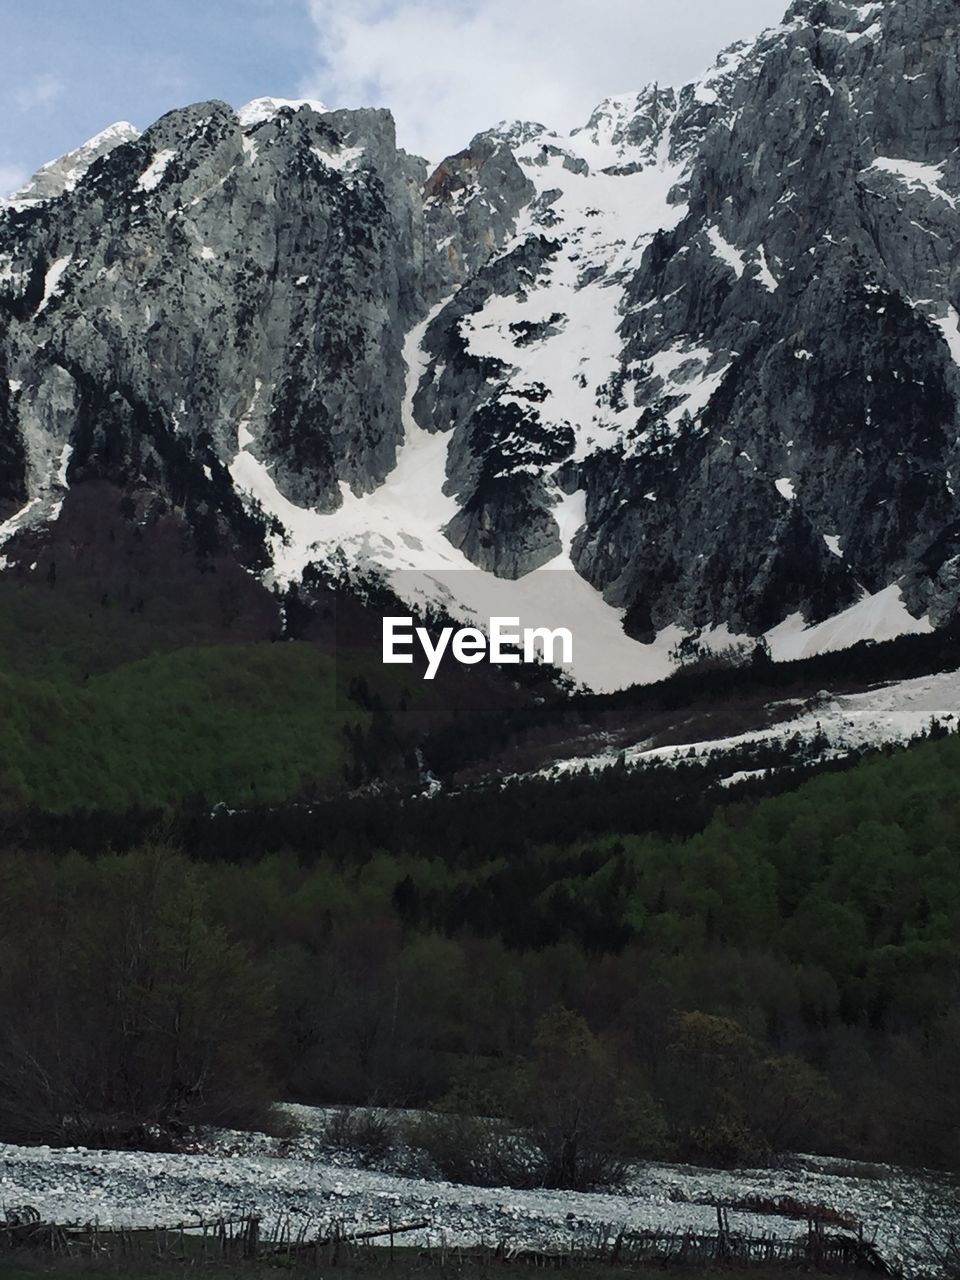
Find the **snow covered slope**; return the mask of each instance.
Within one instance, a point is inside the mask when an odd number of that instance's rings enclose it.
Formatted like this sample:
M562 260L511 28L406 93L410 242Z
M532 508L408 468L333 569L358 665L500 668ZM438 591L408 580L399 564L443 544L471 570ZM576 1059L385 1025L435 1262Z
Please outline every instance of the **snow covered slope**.
M952 732L960 728L960 673L949 672L878 686L862 693L835 694L825 691L813 698L769 705L767 714L778 721L770 728L754 730L732 737L676 743L669 746L657 746L650 742L639 742L632 746L564 760L541 771L543 776L554 776L583 769L598 770L616 765L675 760L692 756L721 758L751 744L796 742L799 749L817 744L823 760L845 755L851 751L887 744L905 744L928 733L934 721Z
M925 274L923 305L903 304L877 339L868 316L852 320L848 300L820 333L824 283L815 259L847 289L843 258L860 259L864 229L851 224L848 205L856 184L839 182L802 243L797 243L798 199L811 199L808 125L839 171L853 143L827 106L838 91L865 114L879 89L871 65L904 39L896 5L885 28L862 6L834 5L829 22L797 3L782 26L723 54L699 84L678 91L657 87L602 103L585 126L564 137L531 123L504 124L475 140L466 155L509 148L531 189L500 252L493 255L408 338L405 440L397 469L380 492L355 500L311 526L311 553L381 565L410 600L421 596L419 571L452 613L465 617L504 612L545 624L580 627L576 674L598 689L662 677L672 669L669 653L680 637L696 633L714 645L765 632L775 658L789 658L933 627L953 610L952 475L957 382L949 331L949 273L922 260L932 225L954 209L951 166L879 157L862 172L894 177L904 190L886 200L885 217L919 243L906 255L889 241L860 266L868 311L888 315L905 274ZM823 401L836 397L836 362L858 365L862 381L847 412L861 420L870 437L859 446L840 422L823 437ZM434 189L426 206L470 207L487 199L479 168L461 164L458 185ZM894 408L879 401L881 377L923 389ZM931 418L940 423L940 480L930 476ZM902 370L886 360L903 338L915 350ZM870 147L868 120L857 118L857 152ZM640 644L617 633L625 613ZM886 476L868 479L873 463L883 453ZM493 577L470 577L467 561ZM789 383L779 368L786 350Z

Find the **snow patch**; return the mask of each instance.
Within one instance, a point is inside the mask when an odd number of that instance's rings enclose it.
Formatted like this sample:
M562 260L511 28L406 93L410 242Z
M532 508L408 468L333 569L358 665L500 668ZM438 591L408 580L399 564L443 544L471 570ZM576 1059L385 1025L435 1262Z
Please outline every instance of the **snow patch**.
M138 139L141 135L139 130L131 123L127 121L119 121L112 124L86 141L79 150L84 151L98 151L102 153L104 148L109 148Z
M156 154L148 167L138 178L137 185L142 191L151 192L159 186L169 165L176 155L176 149L163 149Z
M16 513L0 524L0 546L7 542L14 534L33 523L33 517L40 513L43 504L41 496L37 496L31 499Z
M764 246L761 243L757 251L759 263L759 272L757 278L760 283L770 292L776 292L779 287L779 283L772 274L766 255Z
M743 255L738 249L727 241L716 226L709 226L707 230L707 235L717 256L731 268L738 279L742 278L745 270L745 263Z
M834 87L823 72L823 71L818 68L815 69L815 74L818 81L828 92L830 96L834 96Z
M45 309L50 301L59 291L61 281L72 260L72 254L69 254L54 261L45 273L44 293L34 315L40 315Z
M319 113L327 113L330 109L323 103L314 99L289 99L269 97L261 97L248 102L237 111L237 117L242 128L251 128L274 118L282 109L289 108L295 112L307 107Z
M912 190L921 189L935 198L945 201L952 208L957 208L958 198L947 193L942 187L944 162L935 165L899 158L878 156L866 172L876 170L892 175Z
M38 491L20 509L0 525L0 547L16 534L26 529L52 522L57 518L61 510L64 494L68 487L67 473L73 450L71 444L65 443L55 461L51 463Z
M70 460L73 453L73 446L67 442L64 446L61 452L58 468L55 478L55 483L65 490L68 486L67 474Z
M89 139L78 148L42 165L26 185L12 195L9 202L15 206L28 205L54 199L73 190L97 160L124 143L138 139L141 135L138 129L128 121L120 121L109 126Z
M328 169L336 171L349 171L356 168L365 153L365 148L359 147L343 148L340 152L332 153L322 150L318 147L312 147L311 151Z
M702 757L724 754L755 743L775 743L798 737L807 744L825 738L834 754L886 744L904 744L928 731L932 721L960 722L960 672L950 672L879 686L862 693L831 696L812 705L797 704L798 714L769 728L721 739L690 741L663 747L652 747L645 741L630 747L558 762L541 773L551 776L587 769L597 772L623 761L626 765L678 759L692 754Z
M658 394L666 394L675 402L662 418L674 435L678 431L684 418L698 420L722 382L730 366L729 359L717 367L717 356L706 347L689 348L680 343L665 348L655 354L647 363L650 378L659 382L662 389ZM650 430L637 437L627 449L627 454L642 453Z
M906 634L926 634L935 630L928 616L917 620L907 609L899 586L895 583L873 595L865 595L860 601L833 617L815 625L807 625L800 614L793 615L765 634L773 656L777 660L789 661L849 647L863 640L885 641Z
M238 454L246 451L253 442L254 438L251 428L251 424L254 414L257 412L263 387L263 381L257 377L254 384L254 391L244 416L238 424Z
M637 111L637 95L606 104L594 114L590 125L562 138L533 125L521 129L514 153L541 197L549 198L549 214L565 228L562 247L519 295L490 297L480 311L464 320L460 329L472 355L494 357L511 369L519 365L515 325L545 326L560 315L552 334L525 349L522 372L507 380L506 391L540 382L549 394L539 409L543 422L568 421L575 431L574 461L619 442L636 421L636 408L611 396L610 388L619 373L624 286L656 231L674 227L686 209L670 200L684 167L670 158L670 122L666 120L655 153L619 140L623 125ZM550 235L552 222L543 223L542 206L536 202L519 216L514 239L503 247L505 254L531 236ZM616 172L630 159L643 166L636 172ZM571 157L585 163L587 173L570 168Z
M949 348L953 360L960 366L960 315L954 306L948 306L946 316L934 320L935 324L939 327Z

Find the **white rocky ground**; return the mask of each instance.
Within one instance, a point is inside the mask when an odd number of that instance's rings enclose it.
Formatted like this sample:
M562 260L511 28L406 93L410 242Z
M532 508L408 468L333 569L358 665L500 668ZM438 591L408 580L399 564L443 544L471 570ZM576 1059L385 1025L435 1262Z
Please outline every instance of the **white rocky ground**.
M289 1108L303 1128L293 1140L222 1131L210 1135L192 1154L169 1154L0 1146L0 1209L31 1203L48 1221L135 1225L177 1225L230 1213L261 1212L267 1232L283 1219L310 1233L340 1222L346 1231L426 1219L430 1228L406 1238L410 1244L479 1244L557 1248L596 1239L599 1229L713 1229L716 1208L696 1201L732 1200L754 1195L827 1206L858 1219L888 1262L915 1276L929 1260L929 1235L942 1227L951 1191L936 1179L883 1166L847 1166L837 1161L798 1156L784 1169L723 1172L661 1164L638 1166L625 1188L616 1193L581 1193L474 1188L362 1168L348 1153L332 1151L322 1138L324 1113L305 1108ZM806 1230L806 1223L785 1217L730 1212L731 1227L788 1238Z

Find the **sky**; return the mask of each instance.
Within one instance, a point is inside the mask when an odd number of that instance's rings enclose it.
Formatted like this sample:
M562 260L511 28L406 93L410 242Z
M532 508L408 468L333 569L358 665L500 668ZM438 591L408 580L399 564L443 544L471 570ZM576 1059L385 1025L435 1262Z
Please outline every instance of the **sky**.
M0 0L0 31L5 67L0 86L0 195L9 193L41 164L77 146L115 120L128 120L142 130L170 108L216 97L238 106L257 96L318 98L331 107L389 106L396 116L400 144L435 161L465 146L475 133L503 119L534 119L562 131L583 122L603 97L633 91L648 83L679 84L698 77L725 45L779 22L788 0Z

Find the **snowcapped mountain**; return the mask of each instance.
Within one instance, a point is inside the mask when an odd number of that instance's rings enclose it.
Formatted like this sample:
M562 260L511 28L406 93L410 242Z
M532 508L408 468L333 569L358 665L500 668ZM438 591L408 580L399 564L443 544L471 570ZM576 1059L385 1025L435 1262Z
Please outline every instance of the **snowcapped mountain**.
M124 142L131 142L139 138L141 132L129 122L121 121L110 126L73 151L44 165L23 188L13 194L7 203L16 206L23 206L57 198L67 192L72 191L96 161Z
M780 656L944 624L960 602L960 326L960 48L955 0L794 0L781 25L725 52L697 84L610 98L566 137L535 123L499 124L434 170L398 149L390 114L263 98L237 112L217 101L172 112L143 133L120 124L44 170L0 212L0 550L11 572L44 571L43 540L54 546L85 486L107 485L136 529L175 512L201 553L226 545L265 579L296 580L311 561L381 567L409 599L439 598L455 614L515 613L537 625L581 625L579 675L601 688L667 674L670 648L690 631L720 637L766 634Z

